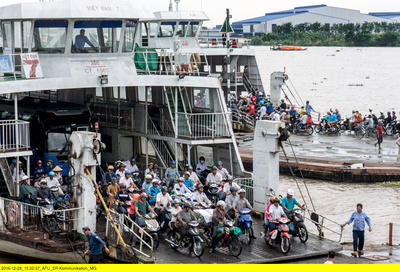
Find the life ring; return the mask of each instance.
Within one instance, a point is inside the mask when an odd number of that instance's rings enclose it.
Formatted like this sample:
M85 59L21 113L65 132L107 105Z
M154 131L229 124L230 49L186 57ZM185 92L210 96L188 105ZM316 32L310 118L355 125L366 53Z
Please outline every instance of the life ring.
M18 206L15 202L11 202L8 206L8 221L11 223L17 223L17 221L19 217L19 210Z
M195 53L191 55L190 60L191 66L193 71L194 70L198 70L198 64L200 64L201 60L201 59L198 53ZM195 59L196 57L196 61L195 63Z

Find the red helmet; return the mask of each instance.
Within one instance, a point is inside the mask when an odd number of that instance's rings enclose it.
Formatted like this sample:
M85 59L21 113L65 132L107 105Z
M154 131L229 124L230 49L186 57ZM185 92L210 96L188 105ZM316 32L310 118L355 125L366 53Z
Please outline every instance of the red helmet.
M148 165L153 165L155 163L149 162Z
M297 112L297 110L295 109L292 110L295 112Z
M270 199L270 203L272 203L274 199L274 197L271 197Z
M143 197L147 198L147 194L145 193L141 193L140 196L140 198Z
M42 164L42 162L43 161L39 160L38 159L37 164Z

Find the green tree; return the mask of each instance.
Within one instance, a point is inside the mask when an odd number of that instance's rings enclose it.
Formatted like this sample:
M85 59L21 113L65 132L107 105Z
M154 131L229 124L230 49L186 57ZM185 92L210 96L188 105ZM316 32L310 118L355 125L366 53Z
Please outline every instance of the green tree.
M253 38L250 42L251 45L262 45L263 43L263 41L261 37L257 36Z

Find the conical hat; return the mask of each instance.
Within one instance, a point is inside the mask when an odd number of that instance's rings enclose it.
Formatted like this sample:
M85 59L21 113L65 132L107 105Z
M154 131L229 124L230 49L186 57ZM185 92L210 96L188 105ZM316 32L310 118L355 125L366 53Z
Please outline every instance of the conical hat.
M51 170L54 171L58 171L56 172L61 171L64 170L58 166L57 166L53 169Z

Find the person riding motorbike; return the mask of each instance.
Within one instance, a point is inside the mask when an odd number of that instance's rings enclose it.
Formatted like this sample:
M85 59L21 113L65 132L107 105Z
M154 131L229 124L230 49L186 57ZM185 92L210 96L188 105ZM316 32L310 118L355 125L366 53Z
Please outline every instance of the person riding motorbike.
M199 163L197 164L196 169L197 174L201 174L203 171L208 170L208 168L206 164L205 163L205 159L202 155L199 159Z
M137 172L142 172L140 171L139 170L139 169L136 163L136 159L135 158L131 158L130 161L130 163L126 166L126 170L128 170L132 173Z
M117 178L116 174L114 172L114 167L111 165L108 166L108 171L104 173L103 177L102 178L103 183L107 184L107 185L111 184L112 177L113 178Z
M43 178L40 182L40 186L41 187L37 188L32 197L34 201L35 200L38 201L38 206L43 206L45 205L40 202L46 199L50 199L51 197L51 192L49 188L47 186L47 181L44 179Z
M273 205L270 206L269 213L270 219L269 217L270 223L270 228L269 232L270 232L276 228L276 219L283 217L285 217L287 220L287 216L284 212L282 208L279 204L280 204L280 200L279 197L274 197L273 201ZM272 244L272 240L270 236L269 243L271 246Z
M43 165L42 167L42 162L43 161L39 160L37 162L37 167L35 167L34 172L35 177L35 181L39 180L45 176L45 171Z
M166 212L166 208L172 206L172 199L170 195L168 194L166 185L161 188L161 192L157 194L155 210L157 212L158 218L160 224L165 221L165 222L161 230L165 231L168 225L169 221L170 220L166 220L165 216Z
M189 173L190 174L189 177L192 181L195 186L197 186L197 185L199 182L200 181L198 176L196 172L193 171L193 167L192 166L188 166L188 170L187 170Z
M227 196L229 196L231 193L231 189L232 187L236 188L236 192L238 190L240 190L240 186L235 182L233 182L234 178L233 177L229 175L226 180L226 182L223 188L224 198L220 200L225 200Z
M222 161L218 161L217 164L217 173L218 173L223 177L221 178L226 179L229 175L229 173L226 168L223 167L223 165Z
M149 197L149 201L148 201L151 207L154 207L156 204L156 199L159 192L160 194L161 190L161 189L159 185L160 183L158 179L153 179L152 182L153 186L149 188L149 192L148 197Z
M174 181L175 180L178 178L179 178L179 173L177 168L176 167L176 161L172 160L170 166L171 167L168 167L165 173L164 180L165 185L168 187L170 187Z
M184 183L187 188L193 187L194 185L192 181L189 177L190 177L190 174L187 170L184 175Z
M153 171L153 167L154 163L150 162L148 164L148 168L145 170L144 175L145 176L149 175L149 174L151 175Z
M157 214L155 212L150 205L146 200L147 199L147 195L145 193L141 193L140 196L139 201L136 202L135 205L136 223L140 225L141 227L145 226L145 222L143 218L145 217L148 212L149 211L155 214Z
M245 208L249 208L250 209L254 212L254 210L248 201L244 196L245 196L245 190L243 189L238 190L239 198L235 200L232 206L232 207L235 212L235 221L236 225L237 225L239 217L239 211Z
M170 224L173 229L178 229L179 227L179 221L177 221L177 217L180 211L182 211L182 208L180 206L181 201L178 199L174 199L173 204L171 211L171 224Z
M225 202L226 202L225 209L227 213L228 213L230 217L234 218L235 216L235 212L232 207L235 200L239 198L239 197L237 194L238 189L235 187L231 187L230 190L231 194L226 197Z
M288 189L287 192L287 196L282 199L282 207L285 213L292 212L292 209L293 211L295 205L304 210L306 209L300 205L297 200L293 197L294 193L295 192L291 189Z
M268 206L266 207L265 218L265 223L264 232L261 232L261 238L263 239L269 232L270 223L269 219L270 217L269 212L270 208L273 204L274 198L276 197L272 197L268 200L270 200L270 202Z
M120 187L121 190L117 193L117 201L118 203L117 212L123 214L127 214L127 210L128 206L127 201L130 201L131 199L130 195L129 194L126 189L126 185L125 184L121 184Z
M190 191L184 184L184 180L182 177L178 179L178 183L174 185L174 191L175 199L185 200L185 198L184 194L189 193L190 193Z
M117 194L120 190L120 187L117 182L117 178L116 177L112 177L114 178L111 178L111 183L107 188L107 193L108 197L107 202L108 203L110 208L112 208L113 205L116 201Z
M228 220L232 220L232 219L226 212L224 208L225 204L225 202L221 200L218 200L216 209L214 209L212 217L213 228L212 239L212 243L211 248L209 252L210 254L215 252L215 250L218 240L218 235L217 237L218 231L218 226L224 224L223 221L226 217Z
M221 185L222 179L222 178L221 174L217 173L218 168L215 166L212 167L212 172L208 174L205 185L207 185L211 183L216 183L217 185Z
M206 203L204 204L210 205L212 204L210 200L209 200L204 192L204 186L202 184L198 184L196 193L195 191L193 195L193 200L196 201L195 207L201 205L201 203Z
M185 202L183 208L184 209L178 213L177 219L179 222L179 227L180 225L179 232L180 234L179 243L181 246L181 243L186 233L186 225L192 221L197 221L197 220L191 208L192 208L192 206L190 202Z
M151 180L152 182L153 177L149 174L145 176L145 181L142 185L142 191L143 191L147 194L149 194L149 190L152 185Z

